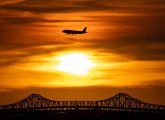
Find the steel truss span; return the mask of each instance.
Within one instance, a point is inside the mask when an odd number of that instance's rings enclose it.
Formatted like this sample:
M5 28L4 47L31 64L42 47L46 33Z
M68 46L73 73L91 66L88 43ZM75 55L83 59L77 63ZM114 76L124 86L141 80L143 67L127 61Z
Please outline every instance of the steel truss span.
M50 100L38 94L32 94L26 98L18 102L12 104L6 105L1 105L0 107L0 111L42 111L49 110L58 111L77 110L87 110L106 111L118 111L137 112L161 112L165 113L165 106L146 103L137 99L136 99L125 93L119 93L114 96L108 99L95 101L58 101Z

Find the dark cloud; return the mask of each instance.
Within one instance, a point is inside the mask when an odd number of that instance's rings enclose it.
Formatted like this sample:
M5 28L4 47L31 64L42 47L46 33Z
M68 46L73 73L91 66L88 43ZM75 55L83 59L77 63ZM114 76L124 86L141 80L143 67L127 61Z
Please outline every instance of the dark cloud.
M72 8L72 10L70 10L70 7L63 7L65 8L58 7L60 8L56 7L57 8L51 7L40 7L26 6L20 6L8 5L10 6L7 5L5 6L1 6L1 8L11 9L15 10L24 11L36 12L45 13L56 13L65 12L69 12L69 10L72 11L73 9L77 9L76 8Z
M96 0L91 0L77 1L73 0L68 1L64 0L53 0L55 1L49 0L45 1L41 0L23 0L25 1L15 3L7 4L0 7L3 8L16 10L23 11L37 12L42 13L54 13L67 12L92 11L96 11L96 10L100 11L104 10L104 11L108 10L113 11L123 12L123 11L127 12L128 10L132 10L132 12L135 11L133 12L141 11L142 8L144 10L150 9L148 10L153 9L152 6L153 5L160 5L165 4L164 1L160 0L156 1L157 0L145 0L145 2L141 0L137 2L138 1L124 0L126 1L118 0L106 0L102 1ZM142 7L139 7L139 4L147 7L147 9ZM151 6L151 8L149 7L147 6Z
M3 20L13 24L24 24L38 22L46 22L46 19L39 18L35 17L7 17L2 19L5 19Z
M90 43L84 47L93 48L99 50L100 50L100 52L108 53L112 53L119 54L131 59L136 60L149 60L147 61L153 60L164 61L165 59L164 52L165 54L165 49L164 45L165 43L165 39L163 38L162 38L158 40L157 37L153 38L152 37L154 36L149 37L141 36L139 37L136 36L132 37L127 37L120 39L112 40L102 39L101 43L100 44L100 40Z
M96 20L49 20L44 18L32 17L7 17L3 18L3 20L9 22L7 23L16 24L21 24L36 23L42 22L46 23L53 22L51 23L64 22L93 22Z
M0 67L3 67L15 65L19 63L26 63L30 62L26 60L29 58L35 56L39 56L39 55L43 56L45 55L47 56L52 54L50 53L52 53L64 50L67 48L63 46L58 46L56 43L56 46L55 44L53 48L51 44L51 48L47 49L48 48L43 48L42 49L42 44L41 46L37 45L34 47L30 46L29 48L25 48L25 47L21 49L21 48L16 50L12 52L5 53L0 55L1 58L0 63ZM39 60L37 61L30 61L32 62L43 63L46 61ZM15 54L16 51L16 53L18 52L20 51L24 51L17 54ZM3 53L2 50L1 53ZM44 46L45 46L47 45L43 45ZM48 47L49 47L49 45L47 46ZM33 48L30 48L31 47Z
M138 14L134 16L118 16L106 15L108 16L101 15L91 16L93 15L83 16L89 18L88 20L64 20L60 18L58 20L48 19L36 15L26 17L22 16L10 17L2 17L3 21L15 25L37 23L41 22L46 23L55 23L62 22L60 23L71 22L89 22L91 25L94 22L103 23L103 30L97 29L98 32L92 35L98 34L100 36L97 38L93 37L94 42L87 41L83 42L85 39L75 40L82 42L82 46L84 46L90 49L98 49L107 53L114 53L124 55L129 58L139 60L165 60L164 54L165 50L164 43L165 45L165 33L164 35L165 27L164 23L165 19L165 16L159 7L164 5L165 2L162 0L142 0L138 1L124 0L126 1L118 0L117 1L111 0L99 1L99 0L71 1L70 2L66 1L68 4L63 6L64 0L56 0L54 1L50 0L46 1L40 0L25 0L25 1L4 5L0 7L3 7L23 11L39 12L44 13L55 12L74 12L85 11L106 10L113 11L117 12L123 10L122 12L130 13L135 10ZM27 41L16 40L16 38L12 38L9 36L17 36L21 38L29 37L25 35L27 31L25 26L25 32L12 28L8 28L4 25L2 25L3 35L1 35L2 41L0 41L1 47L6 49L10 48L31 47L35 46L46 45L65 44L65 42L61 42L60 38L53 40L40 40L44 38L38 38L31 36L30 40L27 44ZM117 30L111 28L111 26L117 27ZM75 48L79 49L79 46L75 46ZM91 35L93 31L89 31ZM110 36L115 35L115 38ZM9 30L5 32L4 30ZM145 7L143 6L148 5ZM36 32L36 31L30 30Z
M103 27L100 31L98 28L98 32L94 34L99 34L99 36L104 36L95 39L93 43L93 41L87 45L87 47L96 49L100 49L100 51L103 51L107 53L114 53L124 55L129 58L137 60L165 60L164 54L165 52L165 45L164 47L165 41L165 35L164 30L165 32L165 26L164 22L165 18L165 15L157 16L156 14L150 15L150 14L145 16L141 15L133 16L111 16L101 17L97 16L97 17L93 16L96 20L104 21L105 26L101 26ZM111 28L111 26L117 27L116 28Z
M153 9L155 10L158 8L156 7L153 8L153 5L160 5L165 4L164 1L160 0L144 0L146 1L139 0L141 1L123 0L125 1L120 0L116 1L117 0L103 0L105 1L93 0L75 1L69 0L71 1L63 0L53 0L55 1L49 0L45 1L45 0L26 0L16 3L6 4L0 7L2 8L22 11L26 11L44 13L53 13L70 12L89 11L93 11L110 10L111 12L114 11L127 12L131 10L133 11L131 12L143 11L147 10L149 11ZM64 4L65 2L65 6Z
M1 6L1 8L11 9L15 10L24 11L36 12L45 13L52 13L67 12L79 9L79 7L75 6L63 6L64 2L64 0L59 1L57 0L54 1L50 0L46 1L40 0L33 1L35 0L26 0L21 2L10 4L9 4ZM67 3L70 4L70 3L71 2Z
M19 2L24 0L0 0L0 5L11 3L14 3Z
M50 38L46 36L43 34L45 32L49 33L46 31L44 29L42 34L42 31L40 34L40 28L44 27L42 26L38 28L37 26L29 25L28 26L24 25L25 21L29 23L29 18L24 21L24 19L23 17L23 21L18 21L20 22L16 24L15 22L13 23L13 20L9 22L13 24L11 25L7 24L2 24L1 28L0 29L1 32L0 37L1 38L0 43L0 50L1 54L0 57L1 57L0 61L0 65L1 67L14 65L18 63L24 63L29 62L25 60L29 58L29 57L41 55L48 55L52 53L52 52L56 52L61 51L67 48L67 46L71 45L74 42L70 40L62 40L59 38L53 33ZM23 24L22 26L18 26L18 24ZM30 28L34 27L34 29L29 29L30 26ZM38 19L34 19L37 20L38 22ZM31 19L30 22L32 22ZM30 33L28 32L31 31Z

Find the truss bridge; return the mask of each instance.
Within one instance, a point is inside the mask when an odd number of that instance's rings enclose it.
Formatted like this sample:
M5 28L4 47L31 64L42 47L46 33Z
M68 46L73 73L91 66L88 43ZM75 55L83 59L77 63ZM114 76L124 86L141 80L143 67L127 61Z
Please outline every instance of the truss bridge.
M150 104L139 100L134 98L129 95L125 93L119 93L114 96L110 98L104 100L92 101L60 101L50 100L38 94L32 94L26 98L18 102L12 104L6 105L1 105L0 107L0 111L73 111L77 110L92 111L118 111L137 112L161 112L165 113L165 106L161 105Z

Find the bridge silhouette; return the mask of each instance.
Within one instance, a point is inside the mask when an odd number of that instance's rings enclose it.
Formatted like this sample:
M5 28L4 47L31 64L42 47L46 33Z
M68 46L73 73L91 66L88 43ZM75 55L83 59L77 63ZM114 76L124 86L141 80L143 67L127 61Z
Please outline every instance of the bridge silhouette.
M50 100L38 94L32 94L26 98L18 102L12 104L6 105L0 105L0 112L11 111L15 111L19 112L25 111L23 112L30 111L73 111L81 111L79 110L86 111L116 111L135 112L142 112L161 113L165 113L165 106L161 105L157 105L144 102L140 100L136 99L125 93L118 93L112 97L104 100L92 101L58 101Z

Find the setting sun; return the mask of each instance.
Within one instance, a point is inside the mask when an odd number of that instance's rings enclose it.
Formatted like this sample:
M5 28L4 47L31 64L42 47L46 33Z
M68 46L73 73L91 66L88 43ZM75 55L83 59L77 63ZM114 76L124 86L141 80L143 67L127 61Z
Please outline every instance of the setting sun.
M70 73L76 75L84 75L88 74L88 72L91 68L96 66L96 65L93 61L88 58L90 58L89 56L82 53L71 53L73 54L68 54L61 56L57 58L60 62L59 64L55 66L55 69L65 72Z

